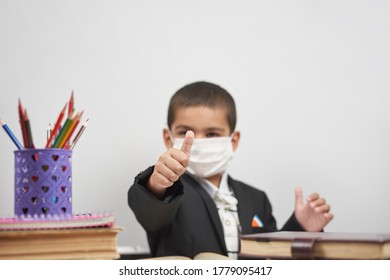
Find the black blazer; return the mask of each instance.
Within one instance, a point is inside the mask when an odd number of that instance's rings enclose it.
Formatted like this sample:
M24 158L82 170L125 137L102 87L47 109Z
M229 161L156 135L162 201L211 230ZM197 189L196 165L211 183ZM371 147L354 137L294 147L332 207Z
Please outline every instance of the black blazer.
M227 255L222 226L215 203L209 195L191 175L184 173L172 187L168 188L164 200L159 200L146 189L145 182L153 172L153 166L148 169L138 175L128 192L128 204L133 211L137 219L146 231L152 256L182 255L192 258L200 252L212 252ZM265 193L241 182L234 180L229 176L228 183L232 189L238 201L238 214L241 226L242 234L277 231L276 222L272 214L272 207ZM303 231L293 214L281 230ZM252 228L251 223L255 213L265 225L261 228Z

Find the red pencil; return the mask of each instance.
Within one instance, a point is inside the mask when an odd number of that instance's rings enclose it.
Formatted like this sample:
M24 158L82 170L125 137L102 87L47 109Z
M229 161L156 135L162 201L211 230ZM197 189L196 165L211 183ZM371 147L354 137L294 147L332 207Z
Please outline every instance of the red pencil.
M47 142L46 147L47 148L51 147L51 143L59 128L62 120L65 114L66 108L67 103L59 115L54 127L52 131L50 137Z
M68 113L68 117L72 115L74 107L74 99L73 92L72 90L71 97L69 102Z

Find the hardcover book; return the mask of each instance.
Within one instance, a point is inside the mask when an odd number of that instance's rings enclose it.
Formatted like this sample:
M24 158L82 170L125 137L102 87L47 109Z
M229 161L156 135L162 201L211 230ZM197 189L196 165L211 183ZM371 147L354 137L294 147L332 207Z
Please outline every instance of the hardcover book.
M390 259L390 233L381 234L373 233L347 233L325 232L286 232L275 232L254 234L242 235L240 238L240 258L249 259L345 259Z
M60 229L14 230L10 230L0 231L0 259L9 259L13 260L20 259L110 259L115 259L119 258L116 245L117 235L121 230L121 228L109 227L96 228L95 226L88 228Z

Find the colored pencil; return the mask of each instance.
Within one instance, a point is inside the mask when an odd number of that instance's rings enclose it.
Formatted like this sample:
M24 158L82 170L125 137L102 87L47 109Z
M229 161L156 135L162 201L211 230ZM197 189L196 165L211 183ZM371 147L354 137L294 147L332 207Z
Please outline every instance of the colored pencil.
M29 118L26 109L25 111L25 118L24 120L27 131L28 142L28 146L25 148L35 148L33 141L31 127L30 123L30 119Z
M1 119L0 120L0 124L1 124L3 128L14 143L17 147L19 150L24 148L23 147L22 144L21 144L12 132L6 123L6 122Z
M68 117L72 115L74 108L74 97L73 92L72 90L71 97L69 102L68 111Z
M20 97L19 99L18 107L19 117L19 122L21 127L23 139L24 146L27 147L29 146L28 140L27 129L25 125L24 118L25 120L25 113L21 103Z
M48 141L50 138L52 128L51 130L51 125L49 122L47 130L47 136L46 140Z
M49 123L47 130L45 148L73 149L79 139L86 128L88 120L83 123L81 128L78 131L71 144L71 140L79 125L84 111L76 112L74 106L74 93L72 90L69 102L65 104L54 124ZM21 99L19 97L18 104L18 110L19 122L21 127L24 145L21 144L7 125L6 122L0 119L1 124L18 149L32 148L36 149L34 145L30 119L26 109L22 105ZM64 117L67 119L63 122ZM66 113L68 117L65 117Z
M71 129L69 134L66 137L65 143L64 144L61 148L69 149L70 145L70 140L72 136L80 122L82 116L84 112L82 111L81 113L77 114L75 118L75 122Z
M59 134L56 138L54 144L53 143L53 148L60 148L60 144L64 138L66 134L68 131L70 125L71 125L73 118L73 116L69 116L71 117L68 117Z
M80 138L87 126L89 119L87 119L82 125L72 142L71 146L70 144L70 149L73 149L76 144Z
M76 118L78 114L76 113L72 114L74 115L71 115L69 125L64 129L66 129L61 137L61 138L57 146L59 147L57 148L63 148L66 143L66 139L67 139L76 122ZM75 116L74 114L75 114L77 115Z
M63 109L60 113L58 117L54 127L47 142L46 147L47 148L51 147L52 146L51 143L56 135L59 128L61 124L61 122L65 114L66 108L66 104Z
M83 113L83 112L80 113L76 114L76 115L73 119L68 129L68 130L63 139L60 143L59 146L61 148L70 148L65 146L69 145L69 140L73 133L77 127L80 121L81 117Z

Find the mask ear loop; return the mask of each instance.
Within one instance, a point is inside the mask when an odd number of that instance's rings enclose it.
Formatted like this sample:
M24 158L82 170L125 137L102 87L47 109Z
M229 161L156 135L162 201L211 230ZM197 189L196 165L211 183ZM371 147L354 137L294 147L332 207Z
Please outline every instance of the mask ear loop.
M234 135L236 131L233 131L229 137L230 137L230 140L232 143Z
M233 154L234 152L234 147L233 149L234 141L233 139L236 132L237 131L233 131L231 135L230 136L230 143L232 146Z

